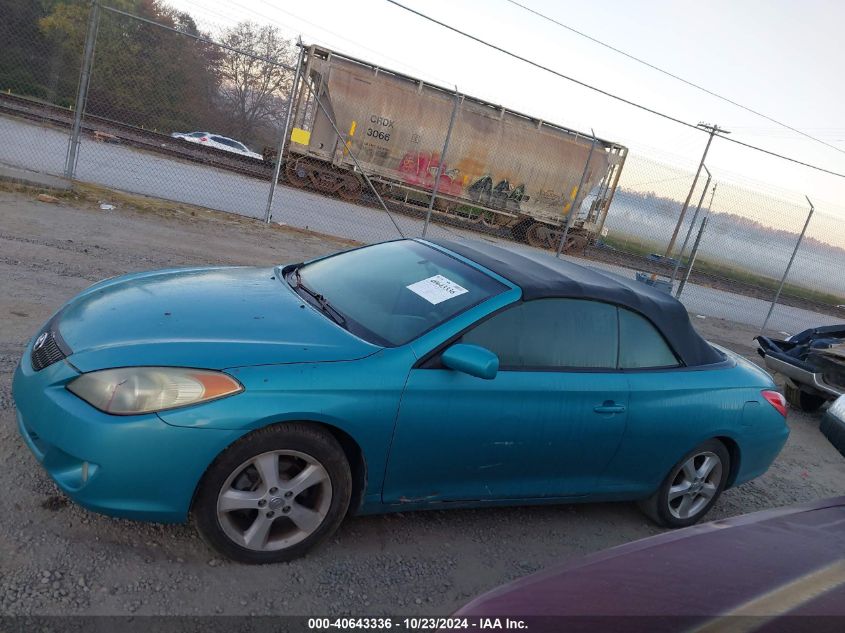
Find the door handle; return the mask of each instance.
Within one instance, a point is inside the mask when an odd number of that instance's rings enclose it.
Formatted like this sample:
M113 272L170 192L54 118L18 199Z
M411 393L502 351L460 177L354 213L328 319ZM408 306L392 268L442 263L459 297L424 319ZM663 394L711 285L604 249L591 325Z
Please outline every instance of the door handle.
M602 405L598 405L593 408L594 412L604 414L609 414L622 413L626 411L626 407L621 404L617 404L612 401L605 401Z

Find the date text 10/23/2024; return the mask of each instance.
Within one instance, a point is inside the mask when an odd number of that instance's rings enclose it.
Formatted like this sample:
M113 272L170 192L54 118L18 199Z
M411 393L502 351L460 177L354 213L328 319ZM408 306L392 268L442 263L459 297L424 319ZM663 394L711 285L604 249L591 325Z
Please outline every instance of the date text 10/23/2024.
M516 618L480 617L407 617L401 618L379 617L365 618L348 617L344 618L308 618L308 630L340 630L411 631L486 630L528 630L528 624L525 620Z

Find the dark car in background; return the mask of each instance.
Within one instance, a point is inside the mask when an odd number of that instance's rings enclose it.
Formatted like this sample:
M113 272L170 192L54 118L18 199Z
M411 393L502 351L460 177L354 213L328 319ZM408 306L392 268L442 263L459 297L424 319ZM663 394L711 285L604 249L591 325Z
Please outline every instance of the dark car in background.
M790 405L800 410L810 412L818 410L826 402L845 394L845 324L810 328L783 340L760 336L756 337L759 347L757 351L763 357L766 367L786 377L784 394Z

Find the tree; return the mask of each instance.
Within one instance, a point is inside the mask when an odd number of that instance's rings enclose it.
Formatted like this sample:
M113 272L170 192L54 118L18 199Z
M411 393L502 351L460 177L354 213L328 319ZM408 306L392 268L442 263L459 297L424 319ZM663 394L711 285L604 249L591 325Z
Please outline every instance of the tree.
M221 108L229 120L231 133L244 140L253 140L266 134L266 127L275 128L283 120L293 75L283 64L291 66L295 60L293 41L283 38L276 27L259 25L253 22L245 21L224 32L223 44L242 53L224 49L218 70L221 82L220 93Z
M196 39L101 9L86 112L130 124L164 131L210 128L219 121L215 101L220 86L216 71L219 49ZM74 89L78 79L90 8L89 0L68 0L54 4L50 12L39 21L40 32L61 52L60 58L66 70L60 74ZM111 0L110 5L189 35L201 35L192 17L153 0Z

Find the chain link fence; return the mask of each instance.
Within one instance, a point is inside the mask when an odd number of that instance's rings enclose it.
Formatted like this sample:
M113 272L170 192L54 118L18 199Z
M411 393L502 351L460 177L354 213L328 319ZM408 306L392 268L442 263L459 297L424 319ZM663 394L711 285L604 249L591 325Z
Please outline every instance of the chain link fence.
M694 169L680 161L650 160L642 151L526 116L464 95L456 88L436 87L321 48L303 46L282 37L275 28L247 22L225 28L213 38L200 30L190 16L152 3L139 16L111 6L77 4L47 13L35 5L15 9L2 27L4 54L0 60L0 164L57 175L118 190L240 214L366 243L404 236L488 240L569 257L669 288L696 314L740 322L786 332L843 320L845 299L845 211L820 203L796 252L810 206L803 196L772 194L732 183L733 176L705 166L693 187Z

